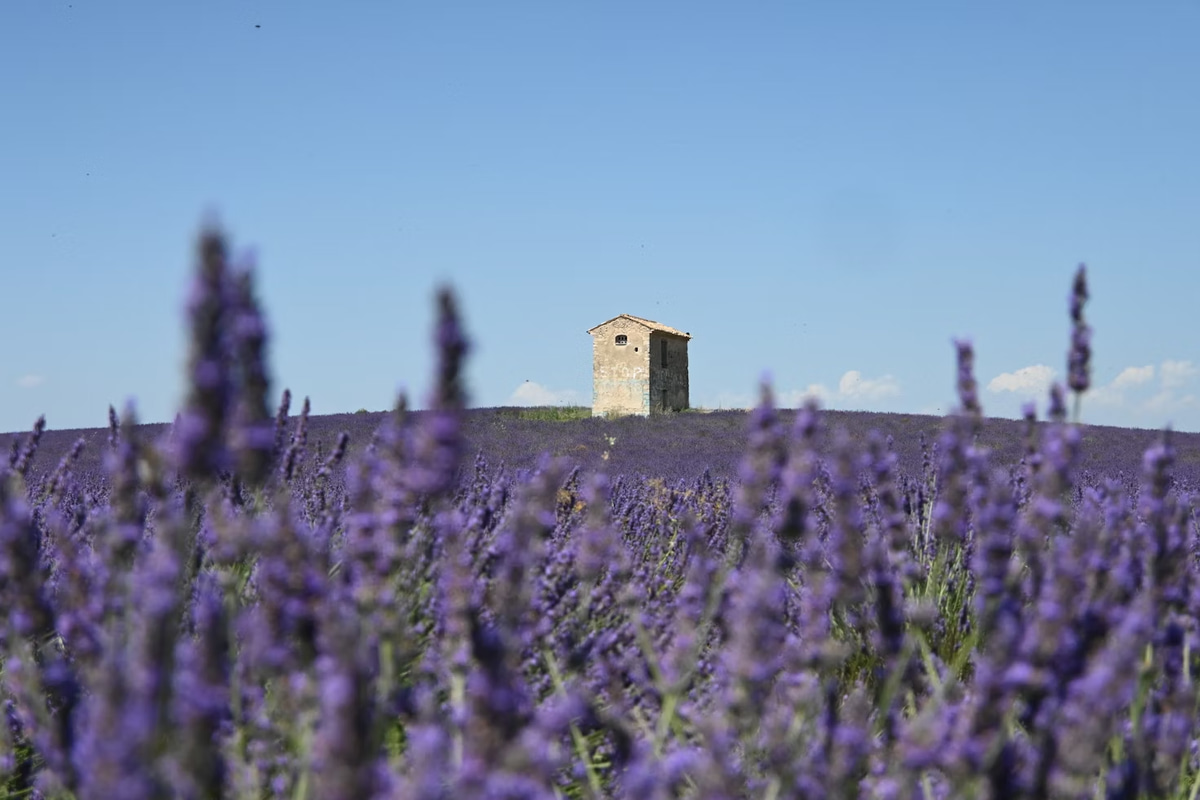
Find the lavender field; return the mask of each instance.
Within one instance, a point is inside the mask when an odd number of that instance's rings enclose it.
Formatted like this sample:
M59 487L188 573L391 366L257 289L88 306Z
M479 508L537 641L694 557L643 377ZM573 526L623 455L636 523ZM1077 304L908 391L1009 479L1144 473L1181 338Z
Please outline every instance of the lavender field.
M494 467L514 471L534 469L543 454L559 458L582 471L660 479L668 482L693 481L706 471L715 479L735 479L747 445L751 412L736 410L611 419L552 419L561 410L553 408L475 408L464 410L459 417L466 467L479 455ZM822 411L823 426L829 430L844 429L853 442L864 442L873 431L891 439L898 471L913 478L924 470L923 443L931 448L947 426L947 419L926 415L838 411ZM1081 427L1081 449L1077 466L1080 483L1097 485L1112 478L1135 490L1141 480L1143 453L1163 437L1160 431L1094 426ZM51 474L79 439L86 443L71 467L76 480L106 483L105 458L109 432L107 428L84 430L46 430L28 468L35 480ZM331 452L342 432L348 434L347 457L332 469L332 483L342 484L346 461L352 461L367 447L381 426L391 417L390 411L310 416L306 428L307 443L314 451ZM998 418L981 420L978 442L995 466L1015 467L1025 454L1029 430L1026 422ZM1178 484L1190 487L1200 487L1200 433L1171 433L1176 453L1173 475ZM149 442L170 437L170 424L139 424L139 436ZM28 433L0 434L0 452L10 452ZM779 409L779 416L785 427L794 424L795 410ZM282 427L285 437L293 436L298 421L292 416ZM417 423L427 412L413 410L410 421ZM827 456L829 439L814 444ZM1039 432L1049 423L1038 422Z
M1048 421L984 419L965 342L946 371L959 403L951 418L774 409L766 387L758 410L649 418L552 420L521 409L467 409L462 376L469 348L450 293L440 294L435 389L422 410L311 417L299 399L271 390L262 310L250 275L231 269L220 234L202 235L189 309L188 401L173 425L138 425L130 408L103 429L0 435L0 576L0 688L7 724L0 726L0 798L1196 798L1200 792L1196 619L1200 610L1200 436L1081 426L1067 406L1087 405L1090 360L1086 276L1081 267L1069 298L1068 386L1053 388Z

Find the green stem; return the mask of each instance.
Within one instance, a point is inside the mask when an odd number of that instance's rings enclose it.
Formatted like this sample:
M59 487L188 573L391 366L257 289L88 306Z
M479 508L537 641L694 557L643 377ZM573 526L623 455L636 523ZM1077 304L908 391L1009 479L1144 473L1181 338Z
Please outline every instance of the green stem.
M588 748L586 739L573 720L570 727L573 742L577 755L584 765L590 790L595 797L600 797L602 793L602 786L598 775L595 770ZM569 696L566 689L552 652L545 648L543 652L543 658L547 666L555 690L563 697Z

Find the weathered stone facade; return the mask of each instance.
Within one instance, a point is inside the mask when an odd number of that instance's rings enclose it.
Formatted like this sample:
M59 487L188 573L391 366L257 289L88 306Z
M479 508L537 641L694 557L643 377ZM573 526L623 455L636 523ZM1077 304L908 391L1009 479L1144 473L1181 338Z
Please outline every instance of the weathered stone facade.
M593 417L614 414L630 414L647 415L687 409L689 405L688 345L691 335L653 321L623 314L588 330L593 339Z

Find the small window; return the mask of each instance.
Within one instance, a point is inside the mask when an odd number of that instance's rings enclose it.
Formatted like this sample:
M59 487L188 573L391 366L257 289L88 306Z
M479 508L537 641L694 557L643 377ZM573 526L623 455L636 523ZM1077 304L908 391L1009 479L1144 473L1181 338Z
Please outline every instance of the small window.
M618 346L623 346L627 345L627 335L622 334L615 336L615 344Z
M667 341L662 339L661 356L661 367L667 367Z

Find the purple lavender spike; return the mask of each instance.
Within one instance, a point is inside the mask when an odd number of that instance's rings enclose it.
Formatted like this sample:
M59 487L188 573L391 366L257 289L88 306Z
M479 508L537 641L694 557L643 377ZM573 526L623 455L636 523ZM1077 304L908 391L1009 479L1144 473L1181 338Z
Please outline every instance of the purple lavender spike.
M320 718L314 740L314 778L316 795L331 800L353 800L375 796L377 785L376 757L370 742L373 711L368 680L349 635L346 639L325 644L326 654L319 657L316 665L319 687ZM331 613L326 619L326 627L351 626L348 620L333 621ZM339 630L333 635L339 639L350 630Z
M240 480L252 487L260 486L268 473L275 437L267 401L270 381L266 361L267 329L254 292L251 267L231 276L228 326L230 358L236 379L228 444L234 458Z
M466 396L462 378L462 364L470 346L464 335L453 292L448 288L444 287L439 290L437 298L439 313L435 337L438 353L437 379L432 406L450 410L465 408Z
M30 506L24 499L12 496L9 482L0 480L0 607L6 608L6 614L0 621L0 642L12 639L29 639L38 651L52 643L53 634L56 629L55 610L46 588L47 566L43 559L41 534Z
M327 478L337 467L343 459L346 453L349 442L349 434L343 431L339 434L334 446L333 450L322 464L318 472L318 477Z
M771 493L777 490L787 456L786 441L778 418L770 385L764 381L760 387L760 401L750 416L747 448L739 468L739 481L735 499L731 531L734 545L729 552L731 562L736 563L745 558L759 518L767 507Z
M131 544L139 539L145 521L147 510L140 496L141 480L138 471L138 462L144 452L136 430L137 423L136 410L131 402L126 408L114 449L106 460L111 483L110 507L117 525L132 527L136 532L128 536ZM117 564L127 564L127 556L118 556Z
M782 666L781 655L786 635L786 609L787 587L786 578L775 569L776 560L772 541L760 536L748 545L750 552L746 560L729 578L730 593L728 618L729 636L721 656L721 667L726 682L721 697L721 707L727 710L728 720L743 738L748 735L764 712L770 689Z
M847 623L853 627L857 621L857 609L865 597L863 585L864 569L864 527L858 482L858 464L849 435L844 429L839 429L835 436L830 504L834 519L828 537L831 564L833 568L835 585L833 600L847 616Z
M1056 780L1062 784L1074 777L1080 786L1091 787L1098 772L1105 768L1108 744L1115 737L1122 737L1122 722L1137 691L1140 658L1151 638L1154 625L1153 603L1147 595L1139 596L1128 609L1111 610L1116 621L1113 631L1088 662L1085 673L1068 687L1057 722L1060 742ZM1109 780L1111 798L1115 782Z
M281 476L284 482L288 483L292 481L297 464L304 456L307 444L308 426L308 419L311 407L309 398L305 397L301 412L291 444L285 454L280 468Z
M1017 611L1021 603L1013 570L1012 558L1014 550L1012 533L1016 526L1017 508L1009 486L999 474L992 476L988 489L980 489L973 511L975 520L977 544L972 567L977 578L975 602L979 635L982 641L995 648L1000 657L1008 657L1016 643L1014 636L1019 633L1020 615Z
M958 389L961 411L972 420L976 430L978 423L982 416L982 409L979 403L977 385L973 372L974 357L973 346L969 340L956 340L955 345L957 353L958 373Z
M1048 418L1057 423L1061 423L1066 421L1067 413L1064 391L1061 384L1054 382L1050 389L1050 401L1047 413Z
M50 499L53 503L60 503L66 490L67 481L72 465L79 459L87 441L81 437L74 442L71 448L60 460L57 466L46 482L42 493L43 497Z
M109 405L108 413L109 427L109 436L108 441L110 448L115 449L118 443L119 431L119 422L117 414L113 406Z
M435 384L430 400L430 408L414 432L413 455L407 466L407 484L418 496L431 497L443 494L450 489L457 474L462 456L461 416L467 402L461 368L470 346L462 330L454 295L447 287L438 292L438 319L434 337L438 352Z
M19 451L15 440L13 444L13 451L10 457L10 466L16 474L24 478L27 474L36 453L46 425L45 415L40 415L36 421L23 447Z
M1091 329L1084 320L1083 308L1088 298L1085 264L1080 264L1074 279L1070 305L1070 314L1072 321L1071 346L1068 359L1068 386L1074 393L1081 394L1089 388L1090 383Z
M234 380L224 337L230 318L226 287L228 276L226 245L223 237L216 229L206 229L200 236L196 271L188 304L190 347L187 371L189 386L185 408L175 430L176 466L183 477L194 480L212 480L229 467L229 456L224 445L224 433L234 388Z
M280 459L284 453L283 444L286 433L288 414L290 409L291 397L290 389L285 388L282 394L280 403L277 410L275 418L274 439L274 445L273 456Z
M213 573L205 573L197 578L192 614L196 637L179 643L174 681L173 711L172 716L179 743L175 749L177 764L176 788L183 796L216 798L224 796L228 769L222 750L222 726L229 717L230 642L223 596Z

